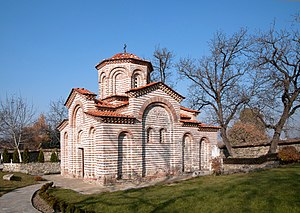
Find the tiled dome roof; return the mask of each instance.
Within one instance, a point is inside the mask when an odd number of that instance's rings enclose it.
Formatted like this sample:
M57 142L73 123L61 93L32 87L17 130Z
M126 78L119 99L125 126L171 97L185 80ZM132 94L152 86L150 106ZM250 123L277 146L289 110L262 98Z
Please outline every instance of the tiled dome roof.
M152 64L149 61L142 59L134 54L130 53L123 52L125 53L118 53L111 57L112 58L105 59L96 65L96 69L98 69L102 67L106 64L114 63L118 63L122 61L129 61L133 63L142 64L149 66L151 71L153 70Z
M116 54L110 58L106 60L122 59L132 59L143 60L134 54L130 53L119 53L117 54Z

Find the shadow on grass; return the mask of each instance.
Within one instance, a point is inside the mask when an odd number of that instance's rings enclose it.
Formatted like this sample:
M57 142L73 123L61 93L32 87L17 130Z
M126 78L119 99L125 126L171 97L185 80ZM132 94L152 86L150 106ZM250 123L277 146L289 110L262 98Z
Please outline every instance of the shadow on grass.
M11 180L14 181L22 181L22 177L18 176L13 176Z

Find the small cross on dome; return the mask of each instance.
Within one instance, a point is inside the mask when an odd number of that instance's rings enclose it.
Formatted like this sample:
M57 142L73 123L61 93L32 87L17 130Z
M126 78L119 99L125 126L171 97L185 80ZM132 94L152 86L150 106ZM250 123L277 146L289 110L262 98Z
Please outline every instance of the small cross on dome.
M126 51L127 45L125 43L123 49L124 49L124 53L126 53Z

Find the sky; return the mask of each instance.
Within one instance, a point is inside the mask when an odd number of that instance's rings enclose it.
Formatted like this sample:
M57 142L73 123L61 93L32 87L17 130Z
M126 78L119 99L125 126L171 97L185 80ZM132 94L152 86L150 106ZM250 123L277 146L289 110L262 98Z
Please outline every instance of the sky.
M6 95L20 95L35 106L38 112L48 113L50 101L56 101L60 98L67 98L72 88L83 87L97 94L98 89L96 64L101 61L123 51L123 45L127 43L127 52L133 53L142 58L150 60L155 49L158 45L172 50L175 55L175 61L182 57L198 58L208 53L208 42L213 36L215 32L221 30L230 35L238 31L241 27L245 27L251 32L268 29L275 19L278 27L284 27L290 23L292 16L300 11L300 1L276 0L213 0L209 1L189 0L180 1L158 0L103 1L97 0L0 0L0 99L4 99ZM178 83L175 89L184 96L188 96L187 87L189 82L183 81Z

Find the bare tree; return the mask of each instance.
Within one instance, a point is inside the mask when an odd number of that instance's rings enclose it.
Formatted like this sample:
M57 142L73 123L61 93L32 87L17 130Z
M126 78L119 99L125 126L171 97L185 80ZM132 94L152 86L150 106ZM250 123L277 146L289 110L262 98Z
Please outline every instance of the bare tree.
M223 32L217 32L210 43L210 55L200 58L197 64L195 60L189 59L180 59L180 61L177 65L177 69L182 76L191 80L192 84L190 88L190 94L189 99L192 107L197 107L199 110L204 107L211 109L216 119L215 122L221 126L221 136L230 156L233 155L231 145L227 136L227 129L229 124L233 119L238 111L240 110L241 106L249 101L251 89L247 89L247 83L244 77L249 69L249 65L245 63L245 53L247 52L250 45L246 30L242 29L228 38Z
M0 101L0 127L1 125L0 133L2 138L4 138L12 143L14 147L18 152L20 162L22 162L22 158L20 150L20 145L22 144L23 140L24 129L31 124L35 113L33 106L28 104L21 96L17 97L18 96L11 96L6 96L6 99Z
M62 98L60 98L56 101L51 101L50 104L50 108L47 117L47 124L48 122L50 132L51 142L53 146L58 146L59 144L60 138L60 134L58 130L56 129L57 127L60 123L61 122L68 117L68 113L67 109L64 105L64 99Z
M259 33L255 38L255 47L253 50L254 55L253 60L254 67L262 80L260 84L256 98L252 105L260 110L266 117L259 117L266 127L273 130L273 134L269 151L269 153L275 153L282 132L287 121L300 107L300 96L299 98L300 88L299 82L300 74L300 35L298 29L293 28L281 30L276 30L275 24L268 31Z
M166 48L162 48L162 50L159 46L157 47L156 47L153 55L153 59L152 64L153 64L154 70L152 73L152 81L160 81L164 83L172 84L171 79L170 80L171 74L170 69L172 68L173 64L173 60L175 56L172 51L171 51Z

